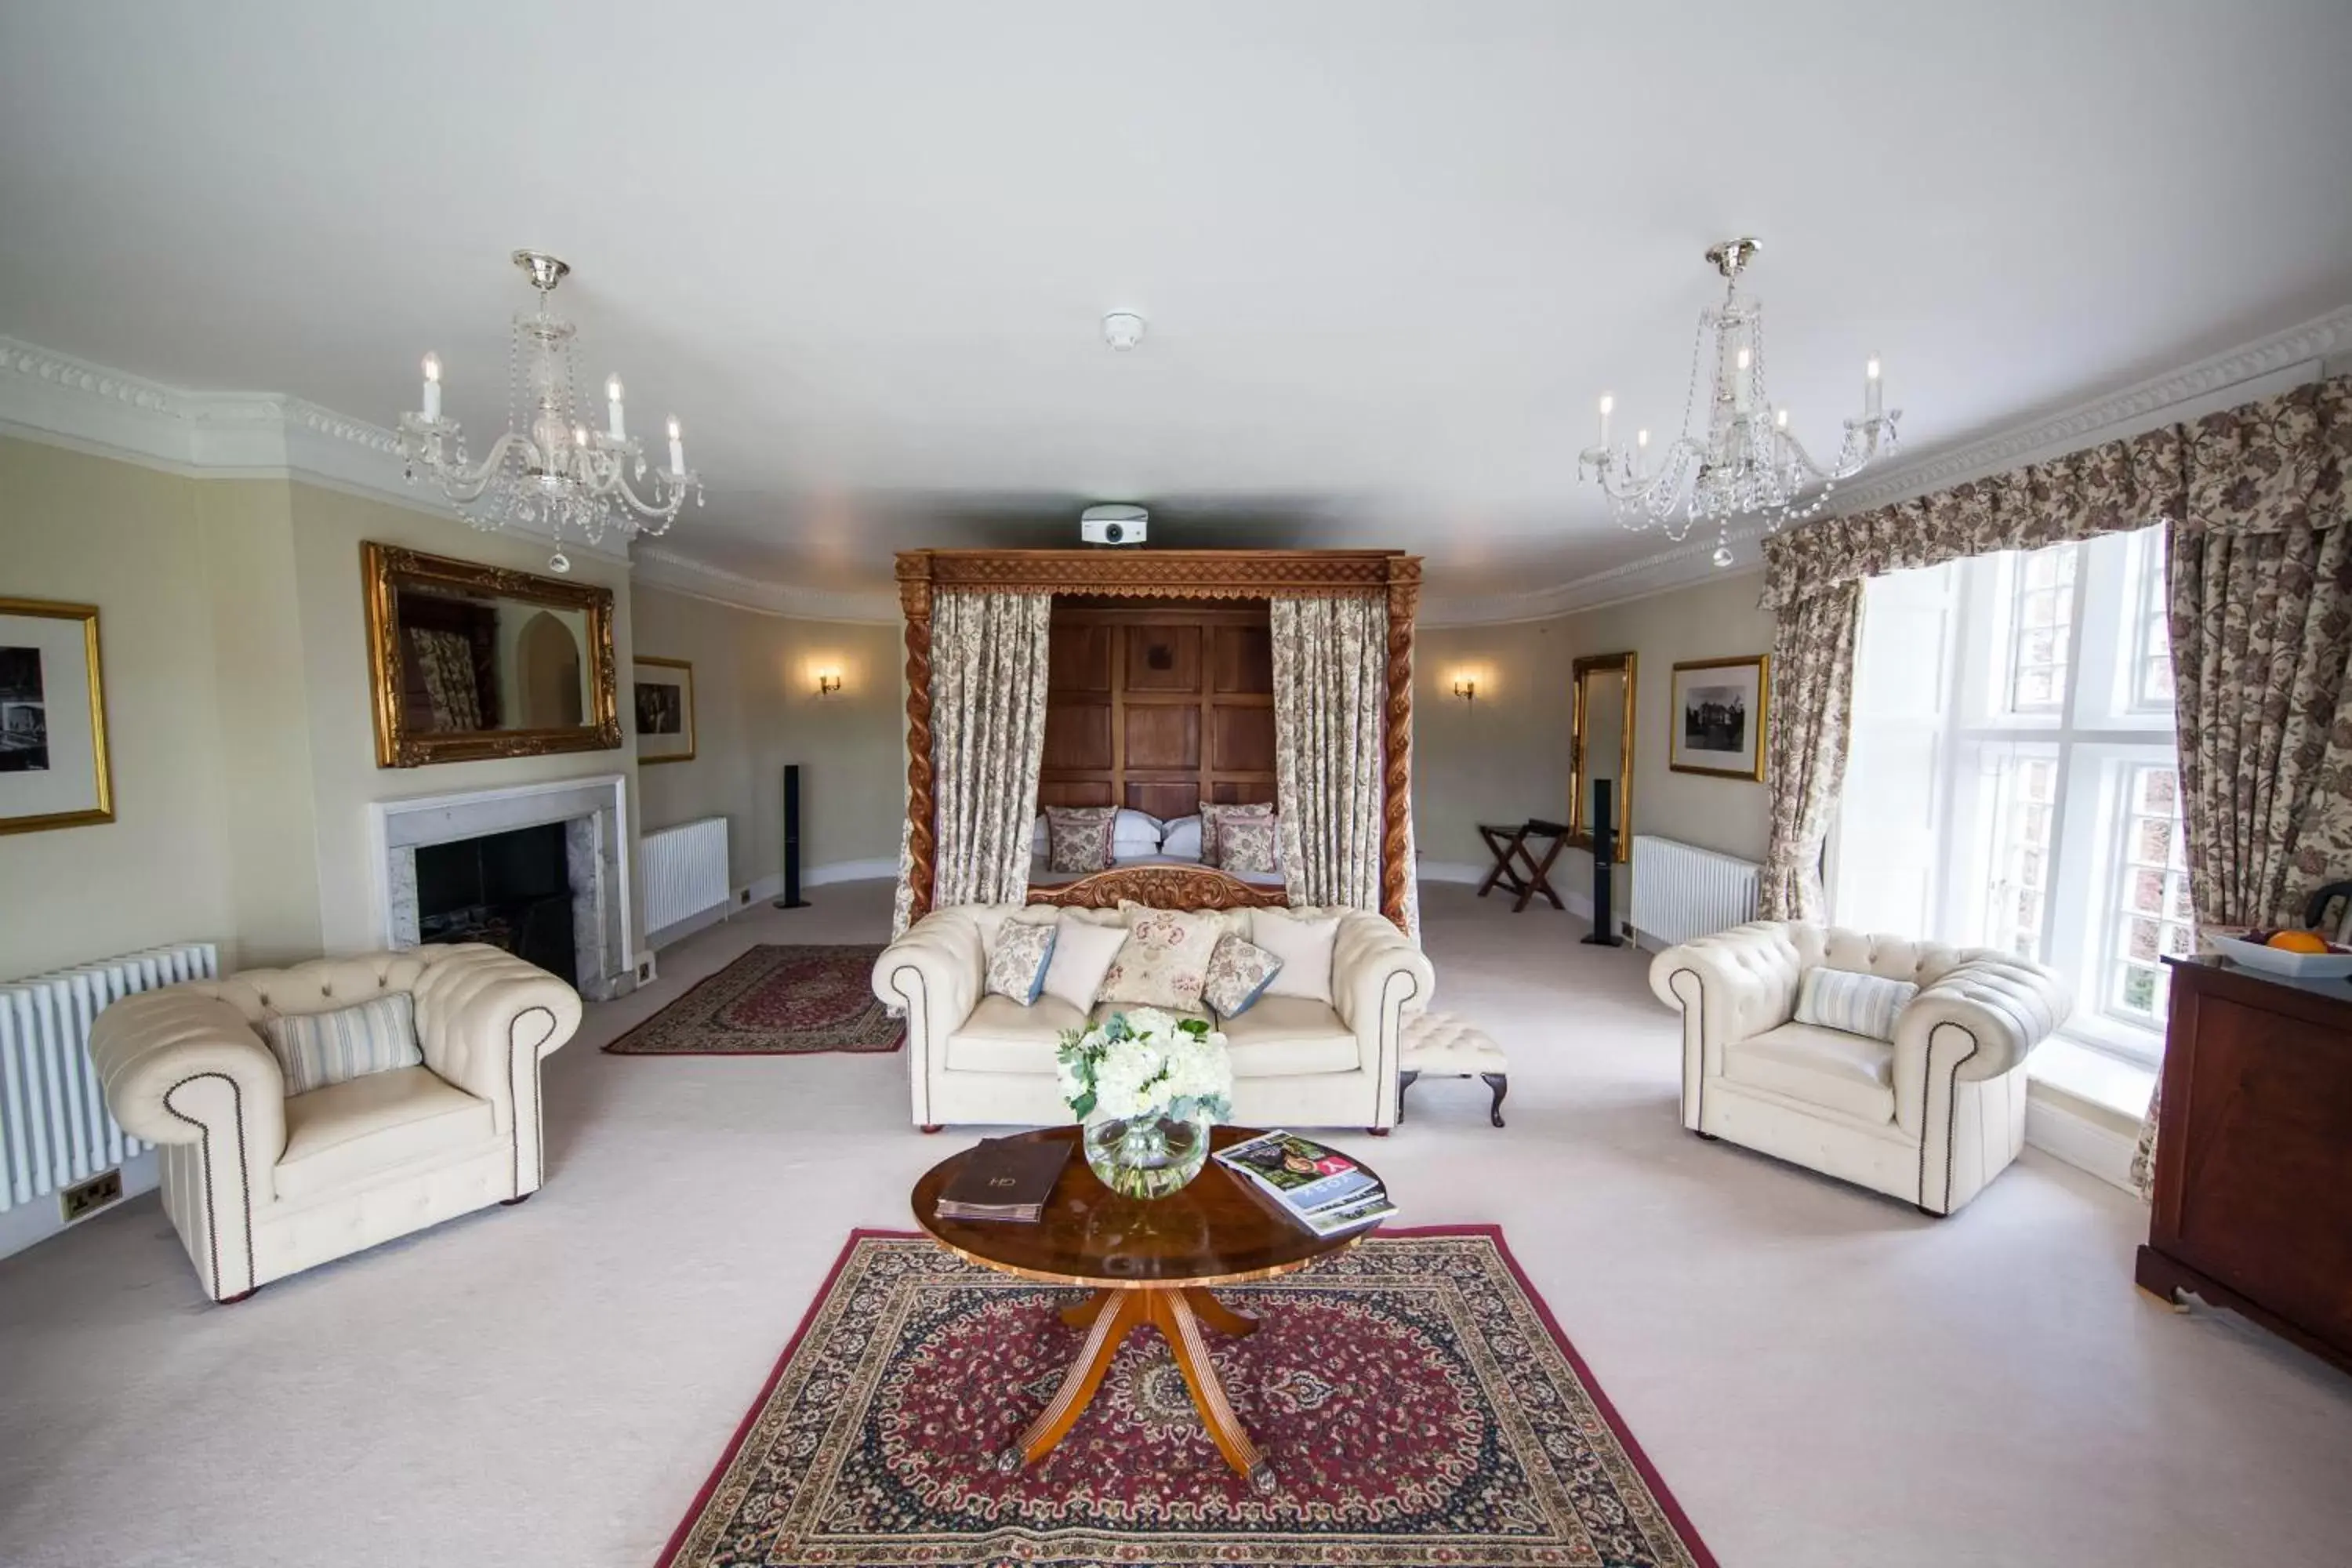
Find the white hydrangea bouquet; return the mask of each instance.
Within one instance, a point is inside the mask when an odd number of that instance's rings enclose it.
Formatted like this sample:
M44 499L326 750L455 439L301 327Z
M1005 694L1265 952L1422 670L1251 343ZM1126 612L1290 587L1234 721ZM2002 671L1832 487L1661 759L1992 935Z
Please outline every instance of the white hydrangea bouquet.
M1112 1015L1091 1027L1064 1031L1057 1054L1057 1079L1061 1096L1083 1128L1088 1163L1107 1185L1131 1197L1159 1197L1177 1190L1199 1173L1206 1158L1209 1127L1230 1117L1233 1074L1224 1037L1202 1020L1180 1018L1159 1009L1139 1008Z

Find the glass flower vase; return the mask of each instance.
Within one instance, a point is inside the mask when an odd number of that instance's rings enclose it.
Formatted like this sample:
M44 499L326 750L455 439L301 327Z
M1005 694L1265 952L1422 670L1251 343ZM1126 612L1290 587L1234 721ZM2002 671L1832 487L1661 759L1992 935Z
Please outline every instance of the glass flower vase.
M1181 1120L1161 1116L1129 1121L1105 1121L1086 1124L1082 1141L1089 1167L1108 1188L1131 1199L1157 1199L1178 1192L1202 1172L1210 1148L1210 1122L1204 1115Z

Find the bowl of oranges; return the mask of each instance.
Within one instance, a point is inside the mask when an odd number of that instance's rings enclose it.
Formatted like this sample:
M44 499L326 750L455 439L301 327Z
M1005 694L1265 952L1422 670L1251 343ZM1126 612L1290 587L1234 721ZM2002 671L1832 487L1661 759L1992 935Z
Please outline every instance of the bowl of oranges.
M2254 929L2242 933L2208 932L2217 952L2246 967L2298 979L2340 979L2352 975L2352 949L2330 942L2319 933L2310 931Z

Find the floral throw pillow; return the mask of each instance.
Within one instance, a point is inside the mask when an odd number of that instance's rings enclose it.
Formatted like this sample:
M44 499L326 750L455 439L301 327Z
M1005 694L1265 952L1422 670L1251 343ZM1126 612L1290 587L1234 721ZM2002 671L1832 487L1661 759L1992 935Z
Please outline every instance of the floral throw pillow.
M1198 1012L1211 959L1227 928L1215 913L1157 910L1125 900L1120 907L1127 919L1127 937L1100 985L1097 1000L1129 1005L1153 1006L1182 1013Z
M1220 829L1218 866L1237 875L1270 875L1276 870L1276 847L1278 826L1276 817L1244 818L1229 821Z
M1271 803L1213 805L1205 802L1200 804L1202 835L1202 858L1204 865L1222 866L1222 835L1225 826L1240 821L1273 818L1275 808Z
M1270 952L1228 931L1218 942L1212 956L1201 998L1222 1018L1229 1019L1239 1016L1257 1002L1281 967L1281 960Z
M1057 924L1006 921L1000 928L994 947L989 953L986 974L986 993L1005 995L1024 1007L1034 1005L1041 992L1055 951L1058 928Z
M1063 873L1091 872L1108 868L1111 864L1116 807L1107 806L1049 806L1044 809L1047 826L1049 870Z

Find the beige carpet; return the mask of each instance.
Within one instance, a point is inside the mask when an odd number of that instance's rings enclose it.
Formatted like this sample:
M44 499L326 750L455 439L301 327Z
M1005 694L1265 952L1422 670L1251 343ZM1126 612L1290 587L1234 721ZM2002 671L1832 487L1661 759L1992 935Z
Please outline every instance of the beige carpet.
M1576 945L1570 920L1444 887L1424 890L1441 1005L1476 1017L1514 1053L1508 1130L1488 1128L1479 1085L1425 1079L1412 1091L1410 1124L1372 1152L1414 1223L1495 1221L1718 1558L1734 1568L1924 1568L1936 1564L2343 1564L2352 1538L2352 1382L2226 1317L2171 1315L2131 1289L2128 1267L2144 1213L2129 1197L2035 1153L1948 1222L1682 1132L1675 1118L1675 1033L1633 955ZM238 1308L208 1307L152 1196L0 1264L0 1561L14 1568L150 1564L648 1568L855 1225L903 1226L912 1176L973 1134L909 1130L904 1055L790 1059L620 1058L595 1049L755 942L878 940L887 926L884 887L818 888L812 910L750 914L670 951L652 991L592 1012L581 1036L550 1065L549 1186L539 1195L269 1287Z

